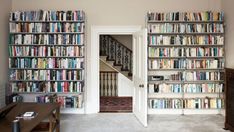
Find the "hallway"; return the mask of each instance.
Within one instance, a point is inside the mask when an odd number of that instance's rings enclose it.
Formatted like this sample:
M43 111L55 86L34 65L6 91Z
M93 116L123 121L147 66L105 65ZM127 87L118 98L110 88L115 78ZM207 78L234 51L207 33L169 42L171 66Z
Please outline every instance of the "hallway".
M184 116L178 115L149 115L149 123L147 128L144 128L137 120L133 114L129 113L100 113L102 114L80 115L61 115L61 132L229 132L222 129L224 124L224 117L220 115L188 115Z

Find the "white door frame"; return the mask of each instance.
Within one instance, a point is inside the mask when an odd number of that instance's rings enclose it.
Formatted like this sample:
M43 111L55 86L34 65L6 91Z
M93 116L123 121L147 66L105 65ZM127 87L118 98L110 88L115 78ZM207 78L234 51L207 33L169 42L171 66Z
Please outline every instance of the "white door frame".
M86 84L86 97L85 101L86 105L85 112L86 114L97 113L100 111L100 106L99 99L100 101L99 88L99 36L102 35L106 34L121 35L132 35L136 32L140 31L142 27L142 26L135 25L131 25L129 26L91 26L91 45L85 50L90 54L90 58L88 58L88 61L87 74L86 80L88 81Z

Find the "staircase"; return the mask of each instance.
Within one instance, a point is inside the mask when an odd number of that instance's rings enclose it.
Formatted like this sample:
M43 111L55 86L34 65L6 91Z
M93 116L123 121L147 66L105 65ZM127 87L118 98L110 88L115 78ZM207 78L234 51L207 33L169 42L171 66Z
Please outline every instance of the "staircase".
M101 35L100 38L100 60L114 69L118 72L121 73L128 78L132 80L132 50L126 47L126 46L119 42L111 36L109 35Z
M126 46L119 42L111 36L109 35L101 35L100 38L100 60L104 63L116 71L112 72L114 71L109 72L105 71L106 72L100 72L100 112L132 112L132 97L122 97L118 96L118 90L119 85L117 84L118 78L118 73L120 73L125 76L129 79L132 80L132 50L126 47Z

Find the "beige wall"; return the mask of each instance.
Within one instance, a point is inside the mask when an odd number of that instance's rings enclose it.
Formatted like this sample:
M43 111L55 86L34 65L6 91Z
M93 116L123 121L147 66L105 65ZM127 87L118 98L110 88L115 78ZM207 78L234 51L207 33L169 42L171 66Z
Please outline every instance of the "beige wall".
M234 49L234 17L233 13L234 11L233 4L234 6L234 1L232 0L223 0L222 4L222 8L225 14L225 26L226 24L225 31L225 43L226 59L226 67L233 68L234 68L234 61L233 56L234 58L234 51L233 53Z
M7 81L8 75L8 45L8 19L9 13L11 10L11 0L0 0L0 108L5 105L5 85Z
M111 35L112 37L116 39L116 40L124 45L128 48L132 50L132 35Z
M87 48L86 46L87 52L87 72L91 73L90 56L91 55L90 50L92 47L90 43L91 26L94 25L113 25L111 26L118 25L138 25L145 26L145 18L147 11L160 11L164 12L175 11L192 11L215 10L221 10L221 0L12 0L12 7L13 11L18 10L36 10L40 9L51 10L74 10L81 9L85 11L87 18Z

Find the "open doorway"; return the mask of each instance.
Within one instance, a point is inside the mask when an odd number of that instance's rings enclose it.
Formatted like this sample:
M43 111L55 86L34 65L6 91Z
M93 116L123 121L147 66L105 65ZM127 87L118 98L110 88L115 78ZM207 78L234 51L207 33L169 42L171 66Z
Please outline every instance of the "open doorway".
M133 45L133 73L132 71L133 77L133 92L132 101L133 113L140 122L145 126L147 126L147 30L139 26L91 26L91 44L87 46L87 52L90 53L88 57L87 64L88 62L87 71L87 79L89 83L86 83L86 91L87 89L85 100L86 100L85 107L85 113L89 114L90 113L100 113L100 91L99 87L100 83L99 74L100 69L99 66L99 41L100 43L99 36L102 35L132 35L133 41L132 39Z
M100 82L99 80L100 103L100 112L132 112L132 102L133 90L132 73L133 65L132 67L133 62L132 39L132 35L125 35L117 34L119 35L107 34L99 35L99 56L99 65L100 71L99 76Z

